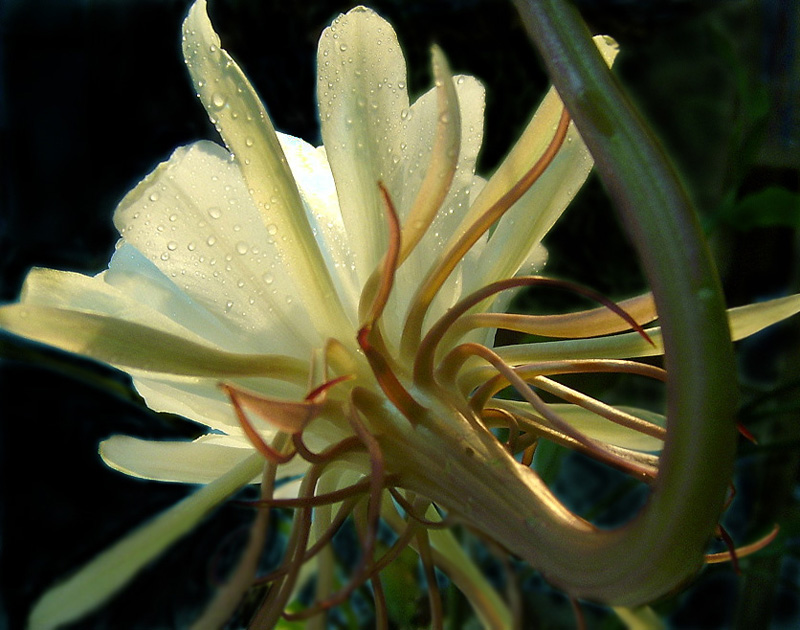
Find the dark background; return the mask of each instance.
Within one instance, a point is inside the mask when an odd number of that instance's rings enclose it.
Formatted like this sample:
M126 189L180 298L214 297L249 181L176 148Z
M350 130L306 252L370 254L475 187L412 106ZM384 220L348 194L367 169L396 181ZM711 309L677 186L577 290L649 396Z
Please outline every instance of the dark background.
M14 301L26 271L36 265L93 274L105 268L116 238L110 218L118 200L179 144L216 136L188 81L180 53L180 27L188 1L5 0L0 13L0 301ZM797 194L800 162L799 3L794 0L582 0L579 4L595 31L613 34L623 46L616 70L684 173L708 227L731 306L799 289L797 221L790 209L775 219L769 211L775 198L756 195L771 186ZM21 628L31 604L47 587L141 522L187 493L186 487L137 481L106 469L96 455L96 443L115 432L150 437L191 436L189 424L145 409L122 374L3 334L0 338L0 627ZM742 563L747 575L737 578L728 566L711 566L687 593L658 606L679 628L794 627L800 617L797 601L800 515L795 491L800 454L797 326L787 325L740 347L746 421L762 442L757 448L743 444L737 484L740 492L727 523L738 543L753 540L777 520L784 526L780 539L757 558ZM435 41L444 49L455 72L473 74L487 85L486 133L479 171L487 175L509 148L545 90L548 80L510 4L499 0L380 0L369 4L393 24L406 53L412 97L430 87L428 46ZM264 99L277 129L319 143L314 94L316 42L321 31L349 2L212 1L211 16L225 46L240 63ZM249 515L241 508L227 507L142 576L107 609L76 626L88 628L165 628L186 626L209 589L209 551L224 557L223 538L235 535ZM644 287L634 259L618 230L600 183L593 178L549 238L550 273L579 280L617 299L631 295ZM521 568L528 627L557 628L572 625L568 604ZM540 310L570 307L556 297L530 295L520 298L519 307ZM591 608L591 627L618 627L613 615Z

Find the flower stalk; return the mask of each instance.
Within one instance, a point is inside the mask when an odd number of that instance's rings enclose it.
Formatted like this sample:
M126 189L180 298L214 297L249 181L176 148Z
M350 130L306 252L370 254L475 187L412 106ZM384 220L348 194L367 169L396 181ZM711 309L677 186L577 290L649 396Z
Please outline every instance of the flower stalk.
M638 584L617 602L626 605L638 605L674 588L700 568L703 551L718 521L732 470L735 446L736 374L720 284L691 201L672 164L601 59L577 10L565 0L515 1L518 10L590 152L641 261L655 299L663 333L666 368L670 376L667 388L668 434L660 462L659 476L647 507L639 517L611 546L619 544L616 567L629 585Z

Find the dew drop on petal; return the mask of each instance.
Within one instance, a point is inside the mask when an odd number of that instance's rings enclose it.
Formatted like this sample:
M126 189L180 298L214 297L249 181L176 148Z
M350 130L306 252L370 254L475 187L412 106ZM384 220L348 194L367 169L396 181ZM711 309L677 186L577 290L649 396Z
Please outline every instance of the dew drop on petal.
M274 281L274 276L270 273L266 273L262 275L262 278L267 285L272 284Z
M167 249L171 251L175 251L176 250L178 246L176 242L174 241L170 241L167 245Z
M212 94L212 103L216 108L221 108L225 106L226 100L223 95L219 93Z
M152 192L149 196L150 201L154 202L158 200L159 199L159 195L158 192Z
M216 238L212 235L213 236L209 236L206 240L207 245L212 246L216 243Z
M219 207L214 206L208 209L208 213L213 219L217 219L221 217L221 211Z
M248 244L247 243L243 241L239 241L236 245L236 250L238 254L242 255L246 254L249 248Z

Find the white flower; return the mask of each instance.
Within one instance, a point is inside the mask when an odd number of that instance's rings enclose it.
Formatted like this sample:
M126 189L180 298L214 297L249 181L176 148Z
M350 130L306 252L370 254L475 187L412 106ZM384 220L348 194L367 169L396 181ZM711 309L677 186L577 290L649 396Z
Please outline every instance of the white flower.
M510 452L485 427L500 423L579 448L644 478L654 473L661 444L660 418L638 410L614 410L561 388L545 376L568 371L635 370L634 364L611 361L660 353L658 329L647 330L652 344L637 332L605 337L656 317L647 296L624 303L625 314L610 305L583 314L544 318L500 315L509 288L548 282L514 275L540 268L546 256L540 242L588 175L593 162L552 89L513 150L488 182L474 174L483 128L483 88L472 76L451 77L442 52L432 51L436 87L410 105L403 57L391 25L363 6L337 18L323 34L319 46L318 96L324 148L276 132L252 86L222 47L208 20L204 0L197 0L184 23L183 50L197 92L226 146L204 140L178 149L122 200L113 218L122 238L107 270L94 277L45 269L31 270L19 303L0 308L0 325L11 332L115 365L128 373L151 409L181 414L209 429L193 442L156 442L118 435L101 444L101 455L111 467L142 478L210 485L92 562L85 570L44 597L31 619L34 627L49 627L79 617L114 592L139 568L232 492L261 477L265 455L282 479L308 472L311 463L299 455L282 464L271 448L294 448L279 433L296 434L314 452L353 440L361 445L340 458L335 487L343 488L367 478L415 492L522 555L576 595L616 599L623 588L567 579L572 567L548 552L547 541L572 527L584 541L582 526ZM734 335L743 336L800 310L797 296L733 314ZM536 332L567 339L490 350L496 327ZM524 381L534 382L579 405L540 405ZM529 399L526 404L492 399L510 380ZM617 49L610 40L598 37L597 43L610 63ZM278 491L309 497L316 491L293 483ZM441 537L434 547L457 565L457 555ZM492 605L476 603L486 622ZM462 571L460 587L470 588Z

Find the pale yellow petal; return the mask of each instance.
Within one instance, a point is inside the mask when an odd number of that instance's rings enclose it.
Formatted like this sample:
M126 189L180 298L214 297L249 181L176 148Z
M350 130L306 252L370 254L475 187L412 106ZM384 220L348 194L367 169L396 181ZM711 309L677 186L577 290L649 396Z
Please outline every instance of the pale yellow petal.
M212 509L249 482L263 470L264 462L260 455L255 454L248 457L220 477L144 525L96 557L74 575L46 592L35 605L28 620L28 627L32 630L49 630L79 619L98 607L122 589L138 572L189 531Z
M343 333L348 325L332 280L312 231L302 200L272 124L255 90L236 63L222 47L209 19L205 0L197 0L191 8L183 25L183 49L185 61L198 95L241 171L245 187L281 253L278 259L282 273L288 275L297 292L306 312L316 312L318 326L330 333ZM270 271L266 262L262 274Z
M128 475L144 479L169 482L204 484L210 483L254 454L254 448L241 437L216 435L202 436L194 441L151 441L123 435L116 435L102 442L99 451L105 463L112 468ZM302 460L297 458L279 468L280 476L289 477L303 473L309 465ZM260 474L254 474L249 483L260 482Z
M405 62L392 26L370 9L356 7L344 15L337 17L321 36L318 52L318 97L322 136L335 181L344 223L356 257L355 263L360 285L364 284L387 249L387 234L385 212L378 185L382 181L395 198L396 184L391 175L398 170L395 160L402 158L401 137L404 125L403 113L408 114Z

